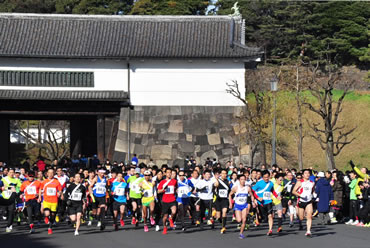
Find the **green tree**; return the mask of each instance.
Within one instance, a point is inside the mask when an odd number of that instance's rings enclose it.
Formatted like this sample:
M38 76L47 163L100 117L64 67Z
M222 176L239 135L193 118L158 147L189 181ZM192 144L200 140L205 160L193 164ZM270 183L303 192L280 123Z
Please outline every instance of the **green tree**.
M7 12L28 13L51 13L55 12L55 4L56 0L0 0L0 12Z
M56 0L56 13L77 14L99 14L108 15L127 14L131 9L133 5L133 0Z
M130 13L134 15L205 15L209 1L201 0L138 0L134 5Z

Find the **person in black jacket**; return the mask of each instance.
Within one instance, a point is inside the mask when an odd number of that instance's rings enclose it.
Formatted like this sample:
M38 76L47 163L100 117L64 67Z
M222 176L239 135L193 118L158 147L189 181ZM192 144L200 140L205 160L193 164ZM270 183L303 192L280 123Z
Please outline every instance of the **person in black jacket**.
M65 199L67 199L67 203L69 216L72 222L76 222L76 227L74 235L76 236L79 235L78 231L80 226L81 218L83 211L83 206L85 202L86 194L86 190L85 186L81 183L81 175L77 173L74 177L74 182L70 184L67 188L65 192Z
M358 184L361 190L361 194L359 197L359 198L362 202L362 207L359 212L359 216L360 222L359 224L360 226L369 225L370 221L369 215L370 211L370 200L369 202L370 195L370 191L369 184L365 182L362 181L358 183Z

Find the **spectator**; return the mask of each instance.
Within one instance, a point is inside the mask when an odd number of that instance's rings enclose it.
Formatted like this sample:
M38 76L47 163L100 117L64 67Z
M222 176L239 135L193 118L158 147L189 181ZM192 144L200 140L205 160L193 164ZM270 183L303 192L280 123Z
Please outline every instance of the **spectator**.
M335 171L332 175L332 179L330 183L332 187L334 198L335 203L333 206L333 216L331 219L331 223L336 223L342 219L343 196L343 192L344 188L343 187L342 176L339 172Z
M30 171L31 165L30 159L28 156L25 161L22 165L21 168L23 168L28 171L29 169Z
M331 202L334 198L332 189L329 183L329 182L325 176L324 172L319 172L318 174L318 178L319 178L316 184L316 189L315 189L317 196L318 201L317 205L317 209L319 213L319 218L321 219L321 223L324 225L329 223L329 216L328 214L330 209L329 208L330 200Z
M137 154L133 154L133 158L131 160L132 164L134 161L136 166L137 165L139 161L138 162Z
M358 220L358 201L356 193L357 181L357 176L355 172L353 171L350 172L350 177L351 181L349 185L350 193L350 203L349 216L350 220L345 224L354 225L355 225L359 223Z
M39 158L36 164L37 164L38 170L43 172L45 169L46 165L42 157L39 157Z

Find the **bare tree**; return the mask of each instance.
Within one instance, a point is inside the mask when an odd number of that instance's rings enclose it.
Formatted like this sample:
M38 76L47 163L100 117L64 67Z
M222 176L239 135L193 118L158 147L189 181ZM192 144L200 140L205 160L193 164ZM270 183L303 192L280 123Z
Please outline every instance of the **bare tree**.
M37 126L37 136L33 135L29 132L29 127L25 128L25 121L17 120L13 121L11 126L12 132L17 134L24 138L28 144L28 148L32 150L31 143L35 147L39 149L39 156L41 156L43 150L50 161L57 160L59 161L69 153L69 144L68 146L65 133L69 128L68 122L64 121L58 121L42 120L38 121ZM61 137L56 134L59 132L63 133ZM44 138L42 133L42 129L44 132Z
M315 67L311 67L311 81L309 86L309 90L312 95L318 102L318 106L309 102L304 103L308 108L311 111L319 117L320 121L315 123L313 120L307 120L308 125L313 132L311 135L320 145L321 149L325 151L327 166L329 170L336 168L335 161L335 156L339 155L345 146L353 142L354 138L349 137L357 127L349 128L345 125L339 125L338 122L340 114L343 109L343 101L353 83L353 80L347 80L337 71L333 71L331 65L326 65L326 71L319 70L319 63ZM333 97L333 92L335 88L339 83L344 89L337 101Z
M262 84L260 85L253 80L251 80L249 84L247 81L246 88L247 93L250 94L250 101L247 100L245 95L241 94L238 82L234 81L227 83L228 89L226 91L241 101L244 105L243 111L238 118L241 125L245 125L241 129L245 129L246 141L249 145L249 166L254 168L255 160L255 155L259 149L261 153L261 163L266 164L265 144L270 141L269 136L266 130L269 126L271 121L271 100L269 95L264 92ZM252 70L249 72L258 78L256 70Z

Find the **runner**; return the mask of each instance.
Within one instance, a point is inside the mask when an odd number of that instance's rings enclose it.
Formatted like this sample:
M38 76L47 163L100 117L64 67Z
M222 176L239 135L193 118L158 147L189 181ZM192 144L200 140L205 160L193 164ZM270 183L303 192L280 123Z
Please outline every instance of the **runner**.
M219 184L216 190L216 194L217 196L215 204L216 208L216 216L217 220L222 218L222 225L221 234L225 233L226 229L226 224L227 214L229 202L228 198L230 191L229 180L228 182L227 175L227 170L222 168L221 172L220 177L218 180Z
M172 228L174 227L174 223L172 218L175 216L177 208L177 204L175 194L177 187L177 180L170 177L173 171L171 168L167 168L166 171L166 179L162 180L158 186L158 192L159 194L164 193L162 199L162 204L163 224L164 228L163 230L163 234L167 234L167 219L169 219L170 225L171 229ZM170 210L171 212L172 217L168 218L168 214Z
M50 236L53 232L52 231L52 226L55 220L58 204L58 199L59 197L63 198L62 191L62 187L57 179L54 178L54 169L50 168L47 172L47 176L48 178L43 181L41 185L42 193L43 194L39 194L39 202L41 202L43 196L43 200L41 208L41 213L44 214L45 218L45 224L49 224L48 233Z
M313 207L312 203L314 186L314 182L310 181L309 179L311 175L311 171L309 169L305 169L304 171L303 169L303 179L297 181L292 193L298 197L298 207L299 225L299 230L303 230L303 227L302 222L304 218L305 214L306 215L307 223L306 222L307 227L307 231L305 235L305 236L310 237L312 237L311 231L312 221Z
M10 168L6 177L3 177L1 180L3 184L2 192L3 204L1 205L5 206L8 213L7 217L7 221L6 232L11 232L12 230L12 225L14 220L15 206L16 208L15 202L18 197L18 194L20 190L21 186L21 182L19 179L15 178L15 170L12 168ZM17 194L13 195L13 188L15 189L16 193Z
M123 228L125 224L123 218L124 218L125 208L127 203L128 191L128 185L124 179L123 180L123 176L122 172L118 172L116 178L116 179L112 184L111 193L112 191L113 199L113 214L114 225L113 225L116 232L118 229L117 219L118 217L118 210L120 213L120 224Z
M69 180L68 175L67 177L61 167L58 167L56 171L56 173L55 178L58 180L62 187L63 193L65 192L66 188L66 184ZM66 207L66 201L61 199L59 199L58 202L58 209L56 217L56 219L55 219L57 223L61 220L63 220L64 214Z
M143 208L142 210L143 214L144 226L144 231L147 232L149 231L147 224L147 220L148 208L149 206L149 210L150 222L153 227L155 224L154 217L153 219L153 214L155 206L154 189L154 183L151 182L151 178L152 174L148 169L144 173L144 179L141 183L140 181L139 187L141 188L142 194L142 204Z
M282 194L282 198L283 216L287 213L288 208L289 210L289 216L290 220L289 225L290 229L294 224L294 217L296 214L296 196L292 194L292 191L296 183L296 179L294 178L292 173L291 171L287 171L286 177L283 182L284 188Z
M70 218L72 222L76 222L76 226L74 234L76 236L80 235L79 234L79 228L81 223L81 219L83 211L83 206L86 201L86 190L85 186L81 183L81 175L77 173L74 177L74 182L70 184L67 188L65 192L65 199L68 199L67 202L69 218Z
M192 223L190 224L194 225L196 220L196 206L199 205L199 193L195 190L194 190L193 190L191 195L190 196L190 208ZM194 170L191 175L191 178L189 178L195 188L196 189L197 186L201 179L199 176L200 175L198 171L199 170Z
M245 237L243 233L246 225L246 222L249 209L248 206L248 196L250 195L252 199L252 202L254 202L254 198L252 194L251 189L246 183L246 176L242 174L243 175L239 175L239 184L233 187L229 194L229 208L232 209L233 201L232 197L235 193L235 197L234 199L235 203L234 208L237 222L241 224L239 237L240 239L244 239Z
M105 220L106 202L106 198L107 180L105 176L105 170L103 169L99 169L97 174L89 186L89 192L92 198L94 203L93 205L93 209L97 209L97 215L99 215L99 220L97 226L101 228L100 229L101 231L105 229L105 225L104 220Z
M162 201L163 193L158 193L158 192L157 188L161 181L164 180L163 177L163 172L160 170L158 170L154 180L154 176L152 179L155 186L154 192L155 202L155 211L154 209L155 215L155 221L156 229L155 229L157 232L160 231L159 223L161 218L162 212Z
M184 219L188 209L190 200L189 198L190 194L194 191L194 186L191 180L187 179L185 176L185 171L181 170L180 172L179 170L179 175L177 193L177 199L179 215L178 217L180 218L182 231L185 232L186 230Z
M199 205L195 206L197 207L196 215L197 214L196 218L197 220L197 226L200 226L201 221L206 210L207 208L208 210L208 220L207 224L212 226L210 227L214 229L214 221L211 215L212 215L212 211L213 193L214 188L218 187L219 183L218 180L218 176L213 178L211 178L211 171L207 169L204 173L204 179L200 180L196 187L198 192L199 192L199 199L200 197Z
M90 226L92 225L92 221L97 218L96 217L97 212L96 211L97 209L92 206L94 206L93 197L94 199L93 195L90 194L89 190L89 186L92 185L93 181L95 177L95 172L92 170L91 169L88 173L88 177L85 181L86 195L85 214L86 215L85 219L88 220L88 224L86 225Z
M274 206L273 205L273 210L277 212L278 218L278 226L277 233L281 233L282 231L282 219L283 209L282 205L281 194L284 188L283 183L284 178L284 174L279 173L275 175L274 191L277 193L278 197L278 198L274 196L272 197Z
M259 210L260 213L262 217L266 217L268 218L269 228L267 235L270 236L272 235L273 219L273 209L271 193L277 198L281 201L281 197L276 194L273 183L269 180L270 176L270 172L266 170L262 172L262 180L259 181L252 187L254 195L258 204ZM257 178L258 176L258 171L257 173Z
M34 216L38 219L39 219L40 213L40 204L39 197L41 185L41 182L35 180L35 174L33 171L29 171L31 172L28 172L28 180L24 182L21 186L21 187L20 191L24 193L24 198L25 196L27 214L29 227L30 227L30 234L34 233L34 229L33 216Z
M129 197L131 201L133 213L132 221L131 224L134 225L138 226L140 218L140 209L142 204L141 201L142 196L140 186L139 188L140 181L141 183L144 179L140 176L140 168L136 168L135 171L135 175L130 177L129 178L127 182L128 183L129 183L130 192L129 193Z

